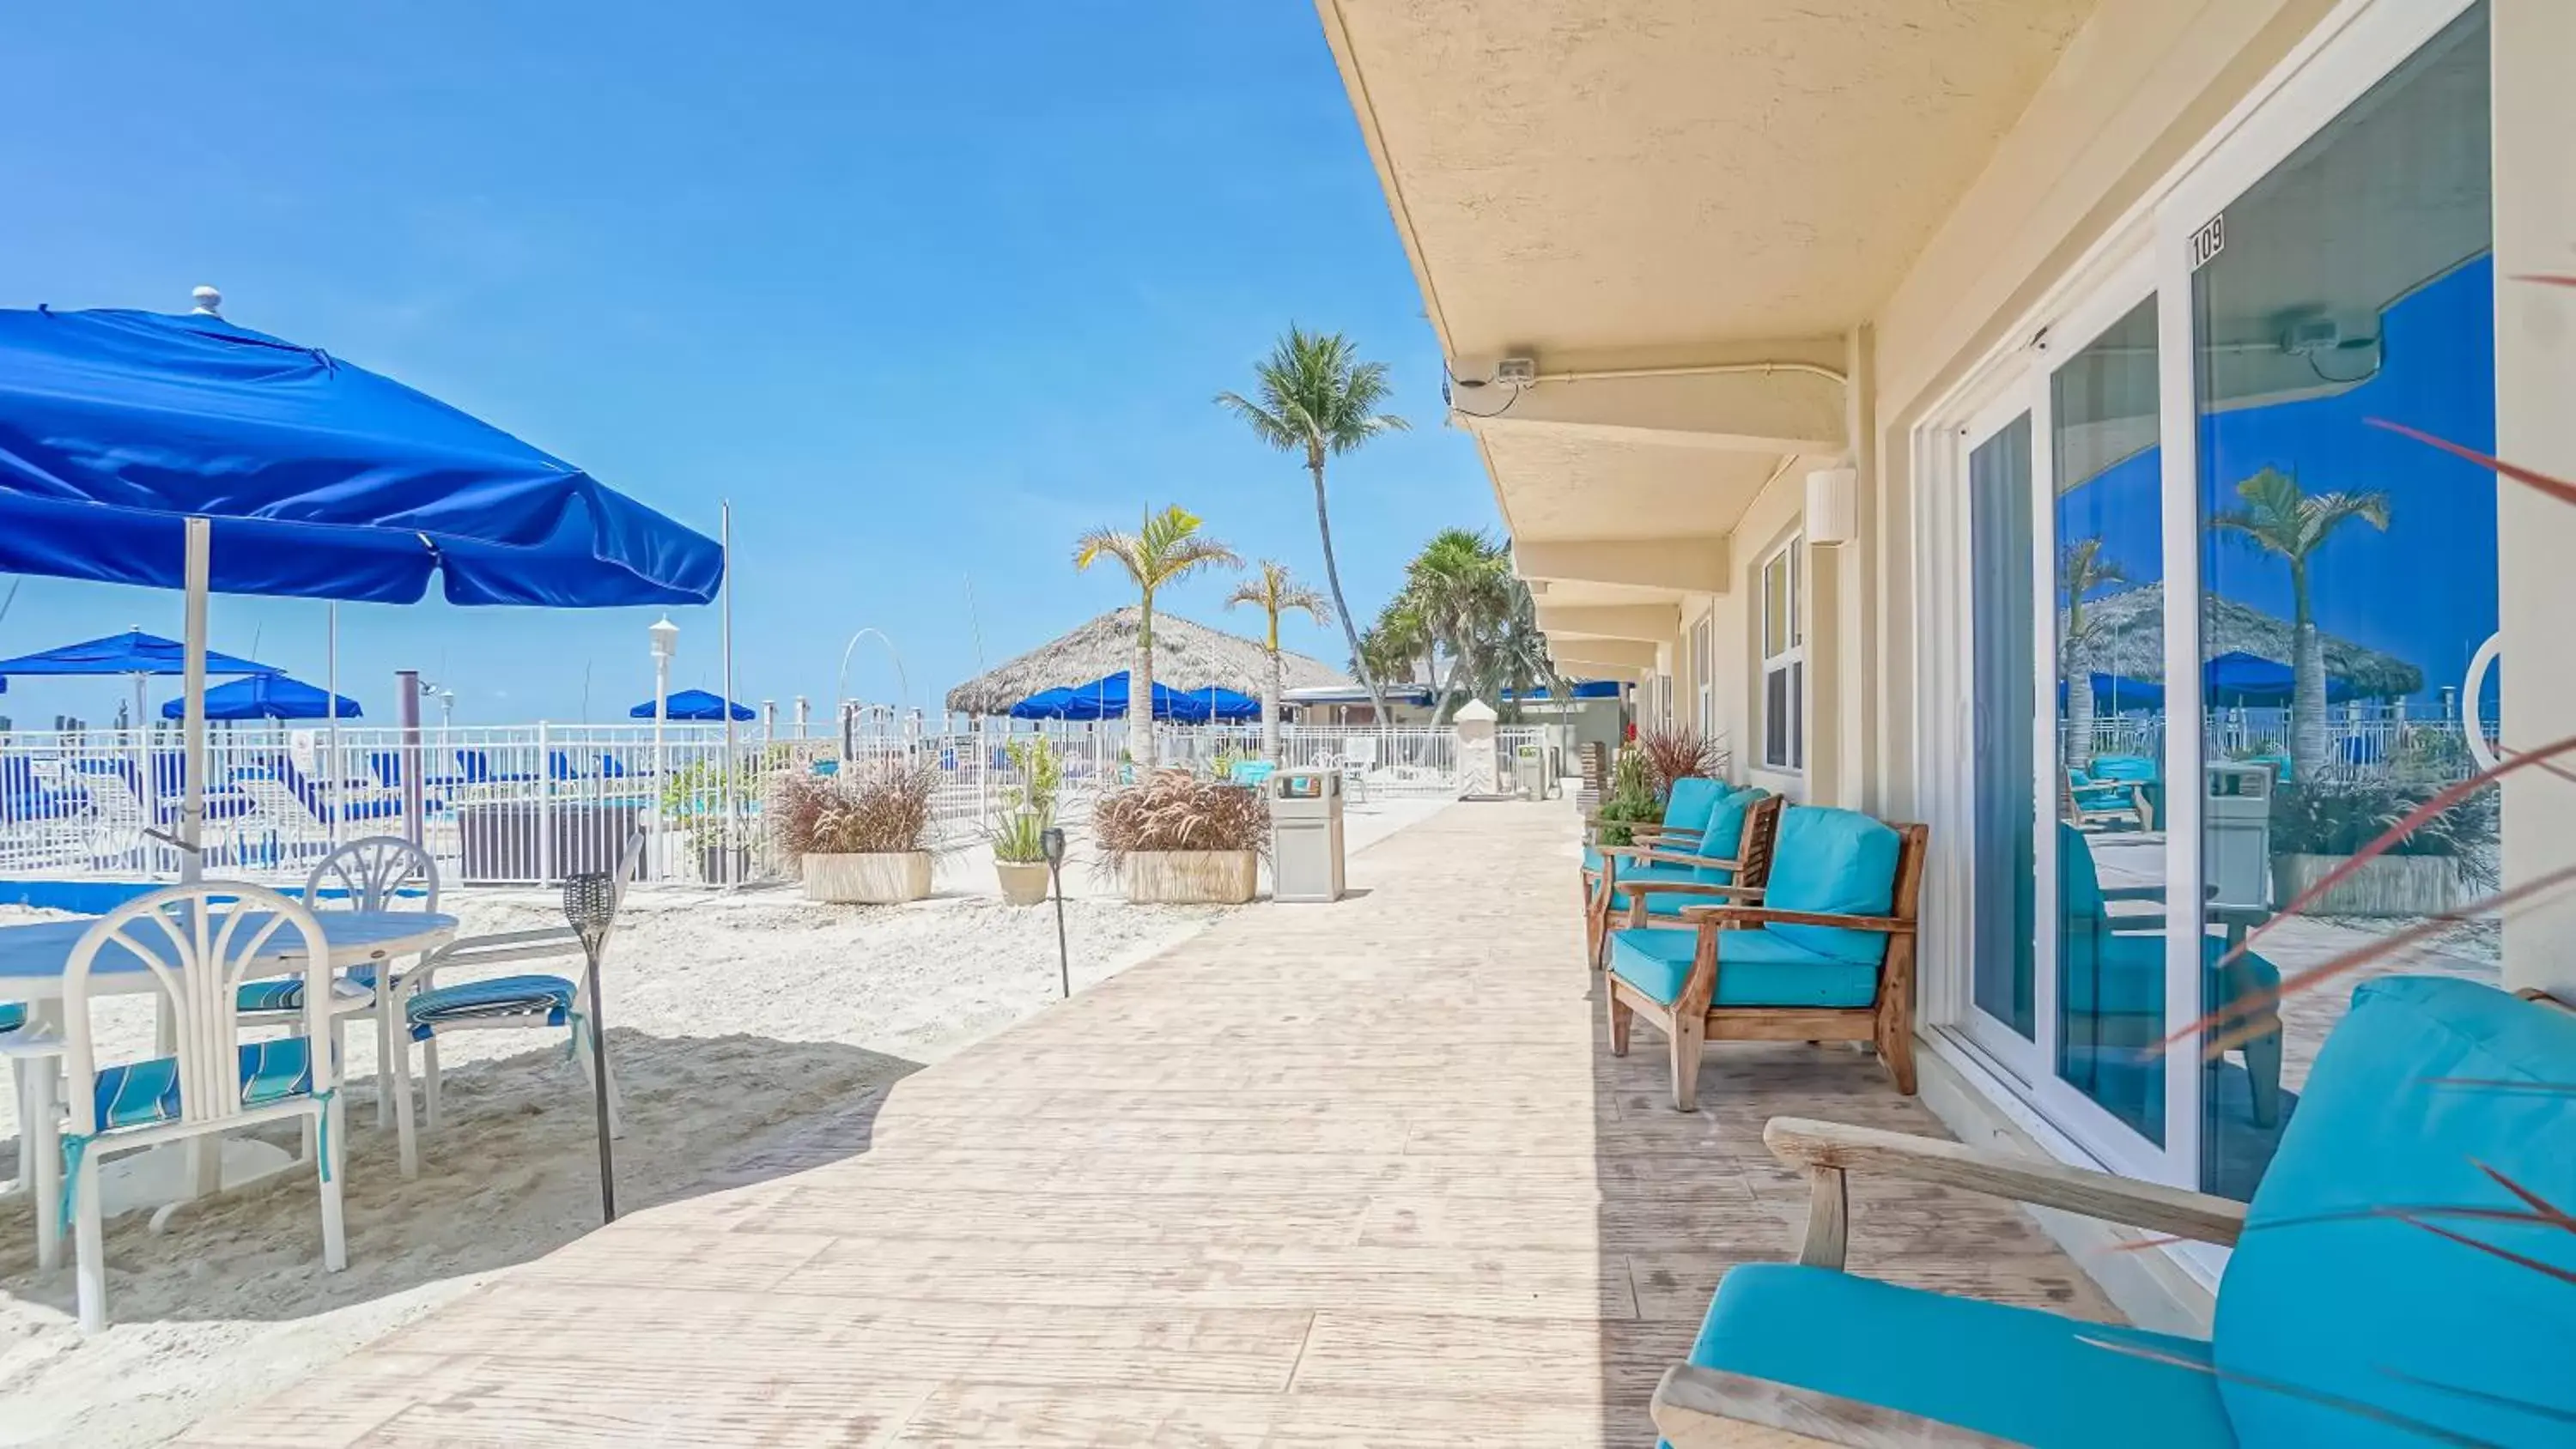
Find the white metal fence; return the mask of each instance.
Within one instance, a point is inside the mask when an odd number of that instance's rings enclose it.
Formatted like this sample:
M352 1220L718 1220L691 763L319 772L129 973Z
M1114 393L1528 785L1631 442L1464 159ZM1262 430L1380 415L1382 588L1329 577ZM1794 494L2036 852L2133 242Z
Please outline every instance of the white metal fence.
M1134 778L1124 722L1014 730L995 720L976 730L935 735L910 729L854 730L841 737L775 738L740 726L729 748L722 725L652 724L298 728L212 727L201 853L210 873L295 880L340 842L376 834L416 837L434 854L446 879L465 884L541 884L612 865L633 832L648 836L647 879L730 884L783 875L761 818L770 783L783 772L854 769L882 759L916 762L936 771L933 829L951 840L981 832L1019 784L1005 751L1010 739L1045 732L1065 757L1068 818L1080 818L1090 797ZM0 876L151 878L176 874L183 787L182 751L175 730L15 732L0 737ZM1455 735L1445 727L1282 727L1281 764L1340 771L1354 796L1455 796L1462 787ZM1160 760L1205 771L1260 753L1258 727L1159 727ZM1504 731L1507 746L1543 730Z

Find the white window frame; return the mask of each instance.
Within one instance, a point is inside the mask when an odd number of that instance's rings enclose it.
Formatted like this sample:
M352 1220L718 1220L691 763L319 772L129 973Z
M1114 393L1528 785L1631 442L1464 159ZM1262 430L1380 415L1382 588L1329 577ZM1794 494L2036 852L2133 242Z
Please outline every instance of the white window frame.
M1760 601L1756 613L1755 650L1760 657L1756 715L1762 769L1776 773L1797 774L1805 771L1808 675L1804 645L1806 616L1803 558L1803 531L1793 533L1761 557L1755 569L1754 584ZM1792 682L1786 693L1790 716L1781 734L1787 753L1785 759L1772 754L1771 679L1775 673L1790 673ZM1776 564L1785 570L1786 629L1781 631L1787 641L1781 652L1771 653L1773 596L1770 573Z
M1969 802L1959 770L1973 724L1962 641L1968 612L1962 575L1964 435L2017 394L2033 412L2034 485L2044 503L2051 494L2048 378L2056 358L2070 353L2145 289L2158 296L2161 436L2166 548L2168 713L2198 719L2197 417L2193 402L2189 237L2469 8L2475 0L2345 0L2054 284L2045 300L2021 316L1912 432L1911 452L1929 499L1913 541L1916 577L1927 581L1916 641L1927 668L1915 757L1935 842L1923 914L1949 924L1926 935L1926 1035L1932 1049L2059 1158L2140 1178L2197 1187L2199 1116L2196 1070L2168 1063L2165 1149L2142 1155L2143 1141L2103 1129L2107 1115L2069 1092L2039 1089L1968 1035L1968 893L1952 843L1967 840ZM2199 902L2178 896L2168 931L2168 1021L2198 1015ZM2196 880L2202 871L2198 791L2168 791L2168 876ZM2053 832L2042 831L2036 916L2042 923L2055 918ZM2195 1277L2214 1286L2226 1254L2197 1244L2167 1250ZM2042 932L2039 988L2049 994L2055 961Z

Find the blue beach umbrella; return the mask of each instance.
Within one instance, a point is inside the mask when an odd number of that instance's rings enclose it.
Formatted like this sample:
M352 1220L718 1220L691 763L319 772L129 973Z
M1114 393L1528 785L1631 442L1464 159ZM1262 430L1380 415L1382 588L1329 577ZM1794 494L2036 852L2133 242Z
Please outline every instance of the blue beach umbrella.
M186 671L185 644L131 628L122 633L65 645L0 662L0 687L5 687L5 677L11 674L70 677L119 676L131 678L134 692L133 728L144 728L144 681L152 676L183 675ZM279 673L274 667L209 650L205 652L203 672L207 675L271 675Z
M338 696L279 673L249 677L208 689L203 696L206 720L354 720L362 717L359 704L345 696ZM175 698L164 702L159 711L163 719L184 719L186 700Z
M697 688L673 692L664 698L666 720L678 722L707 722L724 720L728 708L735 721L749 721L755 717L755 710L738 703L730 704L720 696ZM646 700L630 708L630 718L649 720L655 717L655 701Z
M417 602L437 577L450 604L580 607L706 603L716 595L725 567L722 545L603 485L579 469L433 398L329 355L221 320L213 290L200 288L197 312L0 310L0 570L179 589L185 593L184 695L188 762L180 823L184 873L194 879L203 802L207 595L216 592L382 602ZM593 998L587 1024L595 1054L604 1045L599 1001Z

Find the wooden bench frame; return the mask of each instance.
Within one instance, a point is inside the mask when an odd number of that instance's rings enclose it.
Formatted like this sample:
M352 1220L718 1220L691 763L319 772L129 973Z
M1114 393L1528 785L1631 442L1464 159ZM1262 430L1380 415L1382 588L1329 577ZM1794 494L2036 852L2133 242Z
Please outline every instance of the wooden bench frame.
M1706 1041L1870 1041L1902 1094L1913 1095L1917 1087L1912 1040L1917 911L1928 846L1928 828L1920 824L1901 824L1890 916L1874 917L1778 910L1756 905L1693 906L1681 914L1698 932L1695 961L1678 999L1669 1007L1605 970L1604 995L1612 1054L1626 1056L1634 1018L1641 1016L1667 1036L1671 1059L1673 1100L1677 1111L1696 1111L1696 1082ZM1777 924L1823 926L1884 933L1888 938L1872 1005L1848 1008L1712 1006L1719 976L1718 931ZM1738 888L1710 887L1707 893L1727 893Z

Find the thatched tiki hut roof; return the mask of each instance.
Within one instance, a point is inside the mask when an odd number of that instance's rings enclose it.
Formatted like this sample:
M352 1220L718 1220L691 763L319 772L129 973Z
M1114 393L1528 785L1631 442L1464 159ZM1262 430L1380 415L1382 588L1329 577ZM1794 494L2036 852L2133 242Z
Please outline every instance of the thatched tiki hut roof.
M2164 588L2160 581L2085 601L2090 638L2077 652L2084 668L2151 683L2164 682L2163 606ZM2293 663L2292 623L2226 598L2204 598L2199 612L2204 632L2204 659L2235 650L2286 665ZM2425 687L2421 669L2401 659L2331 635L2321 634L2327 674L2350 682L2353 694L2366 698L2389 698L2413 694ZM2059 609L2059 628L2063 631L2066 611Z
M1140 610L1133 605L1106 613L949 691L945 708L962 714L999 715L1031 695L1050 688L1078 686L1134 666ZM1258 640L1236 636L1158 609L1154 629L1154 676L1160 684L1183 690L1220 686L1258 698L1268 676L1265 650ZM1284 689L1352 684L1353 680L1318 659L1282 650Z

